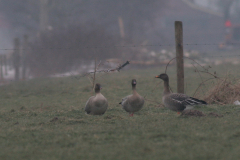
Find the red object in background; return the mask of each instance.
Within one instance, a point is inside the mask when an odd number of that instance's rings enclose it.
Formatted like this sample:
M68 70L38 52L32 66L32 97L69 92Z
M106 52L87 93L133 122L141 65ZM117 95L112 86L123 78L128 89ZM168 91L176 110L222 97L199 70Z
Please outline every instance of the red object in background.
M230 20L227 20L225 23L225 27L231 27L232 25Z

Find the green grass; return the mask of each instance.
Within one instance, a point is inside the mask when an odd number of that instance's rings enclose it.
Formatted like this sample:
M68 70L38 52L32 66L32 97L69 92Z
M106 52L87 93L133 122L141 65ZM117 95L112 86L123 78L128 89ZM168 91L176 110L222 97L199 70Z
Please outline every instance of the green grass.
M213 105L198 107L196 109L202 111L206 114L214 112L225 116L223 117L183 117L165 108L158 107L155 103L147 102L142 110L131 117L119 106L121 98L131 93L131 88L130 83L132 78L136 78L138 83L137 88L140 94L145 96L149 99L161 102L162 87L162 83L156 87L160 80L153 77L163 71L164 67L162 70L154 69L123 71L119 73L108 74L96 80L104 86L102 92L109 101L109 108L103 116L93 116L85 115L84 110L85 103L91 95L91 85L87 78L78 79L74 77L66 78L39 79L26 82L15 83L0 87L0 159L14 160L29 159L96 159L112 160L121 159L165 159L169 160L184 159L195 159L193 160L212 159L222 160L229 159L239 159L240 145L240 107L232 105L221 106ZM186 78L193 79L193 81L187 80L187 94L192 95L200 82L199 76L190 69L186 70ZM175 79L174 68L170 68L168 72L170 76L171 86L175 91L176 86ZM54 120L55 116L59 119Z

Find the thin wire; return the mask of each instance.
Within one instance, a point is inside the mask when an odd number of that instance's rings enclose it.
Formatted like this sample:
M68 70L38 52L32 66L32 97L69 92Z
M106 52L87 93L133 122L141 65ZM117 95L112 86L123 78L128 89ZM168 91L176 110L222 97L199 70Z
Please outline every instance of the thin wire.
M205 56L202 58L207 57L235 57L240 56L240 55L217 55L215 56Z
M119 45L109 46L86 46L75 48L60 48L62 47L56 48L29 48L25 49L23 48L17 50L77 50L85 48L90 49L107 48L127 48L144 47L158 47L167 46L172 47L176 45L174 44L150 44L148 45L123 45L117 46ZM221 43L214 43L210 44L206 43L201 44L195 43L187 43L182 45L185 46L209 46L230 45L239 45L240 47L240 42L238 43L227 43L229 44ZM18 49L10 48L1 49L0 50L16 50Z

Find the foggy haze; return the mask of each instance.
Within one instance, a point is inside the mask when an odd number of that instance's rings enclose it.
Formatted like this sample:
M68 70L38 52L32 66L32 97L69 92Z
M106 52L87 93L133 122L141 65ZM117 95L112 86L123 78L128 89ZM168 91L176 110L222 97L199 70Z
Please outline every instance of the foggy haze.
M186 51L197 50L203 52L218 49L220 43L231 43L238 39L239 32L234 30L234 34L231 40L226 39L226 24L227 20L231 20L231 25L238 25L238 21L239 13L238 9L240 5L238 0L155 0L145 1L133 0L129 1L125 0L120 1L102 0L91 0L87 1L83 0L17 0L2 0L0 3L0 42L1 54L12 54L14 50L14 38L20 38L21 52L26 54L26 61L29 72L32 76L45 75L64 72L78 68L83 65L92 63L95 58L100 60L113 59L118 59L122 61L135 59L137 61L147 60L151 61L150 52L155 52L161 54L160 50L168 50L170 56L175 45L174 32L174 21L183 21L183 26L184 44L192 44L183 46ZM23 36L28 35L28 47L24 52L23 43L24 43ZM140 47L123 47L132 45Z

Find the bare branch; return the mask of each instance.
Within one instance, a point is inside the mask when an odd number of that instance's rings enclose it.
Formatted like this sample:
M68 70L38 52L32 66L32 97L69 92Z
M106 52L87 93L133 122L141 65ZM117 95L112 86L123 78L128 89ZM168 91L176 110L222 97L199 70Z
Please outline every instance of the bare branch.
M170 61L172 61L177 58L175 57L171 59L166 66L165 70L165 74L166 74L168 65L172 62Z
M198 74L201 79L202 83L203 81L203 79L197 67L193 64L192 64L196 70L195 70ZM204 94L203 88L202 91ZM193 96L194 96L196 92L195 92ZM205 86L204 82L203 85Z
M125 63L116 69L119 71L124 67L129 64L131 63L128 61L126 62Z
M204 81L203 80L201 84L200 82L200 84L197 89L196 88L194 95L193 93L193 97L194 97L200 87L204 84L205 86L205 82L210 81L208 80L216 79L214 78L210 78L208 79Z
M118 72L127 65L131 63L128 61L118 67L117 68L109 69L102 70L98 70L91 72L86 73L81 76L79 76L81 77L79 78L84 77L90 74L95 73L108 73L116 71L118 71Z
M101 60L100 61L96 68L98 69L102 63ZM96 59L95 58L95 60L96 60Z
M93 94L94 92L95 82L96 76L95 78L96 74L97 66L97 61L95 57L95 65L93 78L92 85L93 85L92 88ZM100 61L100 63L101 63L101 62Z
M206 71L208 70L203 66L201 65L197 62L191 58L183 56L183 58L187 58L187 59L191 60L197 64ZM175 59L177 58L175 57L171 59L166 66L165 70L165 74L167 72L167 68L170 63Z

